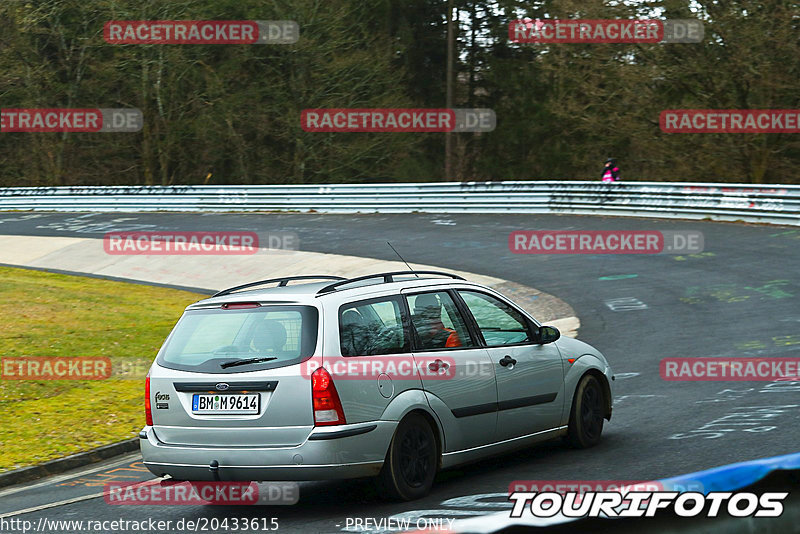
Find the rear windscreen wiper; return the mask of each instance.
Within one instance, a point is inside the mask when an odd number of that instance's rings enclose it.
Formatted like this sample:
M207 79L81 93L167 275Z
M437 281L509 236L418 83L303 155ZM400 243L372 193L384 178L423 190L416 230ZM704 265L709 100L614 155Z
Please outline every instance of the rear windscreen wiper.
M263 357L259 358L253 358L236 360L230 361L220 364L220 368L226 368L243 365L252 364L270 361L278 359L276 357Z

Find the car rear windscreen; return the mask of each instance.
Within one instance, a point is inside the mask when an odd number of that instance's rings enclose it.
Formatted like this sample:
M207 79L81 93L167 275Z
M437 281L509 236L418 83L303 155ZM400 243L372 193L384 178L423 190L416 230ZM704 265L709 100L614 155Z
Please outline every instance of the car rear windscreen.
M314 353L317 338L318 314L316 308L310 306L282 305L269 305L252 308L227 310L218 308L186 311L159 353L156 361L160 366L173 369L209 373L231 373L273 368L299 363Z

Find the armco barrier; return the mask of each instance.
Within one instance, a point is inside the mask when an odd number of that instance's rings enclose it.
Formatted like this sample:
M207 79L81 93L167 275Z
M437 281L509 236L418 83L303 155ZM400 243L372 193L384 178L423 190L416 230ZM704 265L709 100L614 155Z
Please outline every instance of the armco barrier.
M333 213L377 212L390 213L428 212L433 213L554 213L721 220L800 225L800 185L759 185L704 183L537 181L504 181L500 182L453 182L431 183L228 186L102 186L15 188L0 188L0 210L12 210L130 212L153 211L313 211Z

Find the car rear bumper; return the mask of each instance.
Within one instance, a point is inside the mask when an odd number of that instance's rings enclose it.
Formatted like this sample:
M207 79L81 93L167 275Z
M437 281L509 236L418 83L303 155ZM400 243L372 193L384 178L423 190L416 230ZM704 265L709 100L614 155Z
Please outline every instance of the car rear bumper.
M153 427L145 427L139 435L144 465L156 476L170 475L173 479L205 481L219 480L266 481L274 480L289 481L340 479L374 476L379 473L397 424L391 420L329 427L316 427L302 445L291 447L211 447L167 444L160 441ZM218 466L216 470L210 467L214 461Z

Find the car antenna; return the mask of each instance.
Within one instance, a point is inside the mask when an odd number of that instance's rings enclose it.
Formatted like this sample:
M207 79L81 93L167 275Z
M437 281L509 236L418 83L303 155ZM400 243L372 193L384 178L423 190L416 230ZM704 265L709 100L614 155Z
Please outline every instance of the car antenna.
M414 272L415 276L419 279L419 276L410 266L406 261L399 253L391 244L391 243L387 241L388 246L389 246L406 265L408 267L409 271Z

